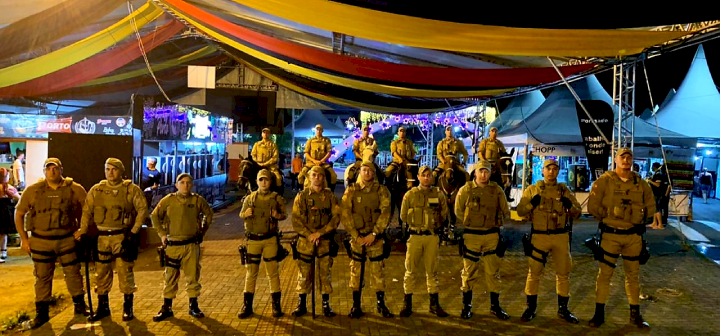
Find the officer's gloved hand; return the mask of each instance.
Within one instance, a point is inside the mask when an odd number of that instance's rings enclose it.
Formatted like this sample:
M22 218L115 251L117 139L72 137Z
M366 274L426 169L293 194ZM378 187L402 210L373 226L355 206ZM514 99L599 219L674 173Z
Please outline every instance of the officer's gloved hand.
M564 208L568 210L572 208L572 203L570 199L566 197L562 197L561 200L560 200Z
M533 197L530 202L531 204L534 208L538 206L540 204L541 200L541 196L538 194Z

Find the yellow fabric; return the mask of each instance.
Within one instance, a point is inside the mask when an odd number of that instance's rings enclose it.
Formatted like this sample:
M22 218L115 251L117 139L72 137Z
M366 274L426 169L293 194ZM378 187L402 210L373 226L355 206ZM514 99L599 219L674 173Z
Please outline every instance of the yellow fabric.
M416 89L372 83L333 75L326 73L302 67L257 51L221 34L193 19L181 12L169 8L177 15L210 36L230 46L251 56L290 72L328 83L370 92L376 92L400 96L430 98L460 98L493 96L514 90L516 88L509 88L486 90L457 91L453 90L438 90Z
M65 68L88 58L114 45L134 33L136 25L138 29L153 21L163 14L163 10L149 2L115 24L93 35L54 52L8 67L0 69L0 87L6 87L37 78Z
M648 48L690 33L688 32L658 32L631 30L552 29L517 28L448 22L387 13L325 0L232 0L232 1L281 18L333 32L384 42L424 48L499 55L536 56L610 57L637 54Z
M191 61L211 55L217 51L214 46L207 46L193 52L174 59L169 60L152 66L153 72L161 71L172 67L181 65ZM147 68L143 68L115 75L98 78L94 80L85 83L79 86L91 86L109 83L124 80L141 76L148 74Z
M642 236L638 235L621 235L606 233L602 233L601 248L609 253L631 257L635 257L639 256L642 250ZM639 284L640 278L639 261L635 260L634 261L623 258L623 270L625 274L625 286L627 298L630 305L639 305L640 286ZM610 285L614 269L605 263L600 261L596 287L596 302L605 304L610 290ZM617 264L617 259L605 254L603 258L607 261L613 264Z

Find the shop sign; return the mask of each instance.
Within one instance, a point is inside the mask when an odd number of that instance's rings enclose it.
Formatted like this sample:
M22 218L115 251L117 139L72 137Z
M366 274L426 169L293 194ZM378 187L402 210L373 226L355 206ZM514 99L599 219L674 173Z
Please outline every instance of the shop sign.
M72 133L72 129L71 127L72 121L72 117L67 117L69 118L64 118L52 120L39 120L37 128L35 133L47 133L51 132L58 133Z
M611 145L607 143L593 123L594 121L607 139L611 140L613 129L613 109L609 104L603 101L593 100L582 100L583 106L587 109L588 115L576 101L576 107L578 118L580 131L585 148L586 156L589 165L595 179L599 178L608 168L609 157L611 150ZM588 118L589 114L592 119Z

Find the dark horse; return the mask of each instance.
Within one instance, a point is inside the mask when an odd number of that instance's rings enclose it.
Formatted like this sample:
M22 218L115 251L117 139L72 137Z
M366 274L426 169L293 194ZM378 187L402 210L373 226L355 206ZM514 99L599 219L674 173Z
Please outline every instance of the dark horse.
M410 160L407 163L400 165L398 169L389 177L385 179L385 183L391 195L391 201L390 216L392 217L396 208L398 212L398 220L402 235L402 239L407 239L407 227L400 218L400 213L403 199L406 193L413 187L418 185L418 172L419 168L416 160Z
M454 156L450 156L451 163L450 168L447 169L437 178L436 185L446 197L450 215L449 220L447 234L441 235L441 240L450 242L455 240L454 233L455 224L457 219L454 212L455 199L460 188L466 184L466 182L470 180L470 175L458 168L462 164Z
M514 165L513 156L516 148L512 148L510 152L499 152L499 159L493 164L491 173L490 180L496 182L504 191L506 198L510 203L514 200L510 198L510 192L514 181L512 170ZM473 172L471 176L474 176L474 170Z
M247 191L247 194L258 189L257 180L257 175L261 168L250 156L249 158L243 159L239 167L238 184L238 189L242 191ZM276 178L274 173L272 178L270 190L282 195L284 194L284 182L281 187L277 187ZM282 178L282 171L280 171L281 176Z

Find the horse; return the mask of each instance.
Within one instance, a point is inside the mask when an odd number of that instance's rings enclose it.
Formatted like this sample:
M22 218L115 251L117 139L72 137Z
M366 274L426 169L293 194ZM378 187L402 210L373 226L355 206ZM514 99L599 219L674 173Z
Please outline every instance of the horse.
M510 193L514 177L512 173L512 169L514 165L513 156L516 148L512 148L510 152L501 151L499 154L499 159L492 165L492 169L490 173L490 181L496 182L504 191L506 198L510 203L514 200L510 198ZM474 169L473 171L471 176L474 176Z
M400 165L398 169L389 177L385 179L385 184L391 195L391 199L390 216L392 217L396 208L398 213L398 221L402 234L402 240L407 239L407 227L400 218L400 213L403 199L406 193L413 187L418 185L418 162L414 159ZM407 178L409 174L411 177Z
M441 236L441 240L448 242L455 241L454 230L457 219L454 212L455 199L460 188L466 184L466 182L470 180L470 174L464 172L458 168L461 164L455 156L447 156L450 160L450 168L448 168L437 178L436 185L446 197L450 215L447 233Z
M247 194L258 189L257 180L257 175L262 168L251 157L242 160L239 167L239 172L237 185L239 190L243 191L247 191ZM273 176L271 181L270 190L282 195L284 194L284 182L281 186L277 186L275 174L270 174ZM282 170L280 171L281 179L283 176Z
M374 162L375 153L373 149L369 148L365 148L363 151L361 160L357 160L358 165L354 164L347 167L344 174L345 184L346 188L356 182L359 175L360 168L359 163L365 161L369 161ZM384 173L377 164L373 163L376 167L376 171L375 176L377 181L381 184L383 184L385 175Z

